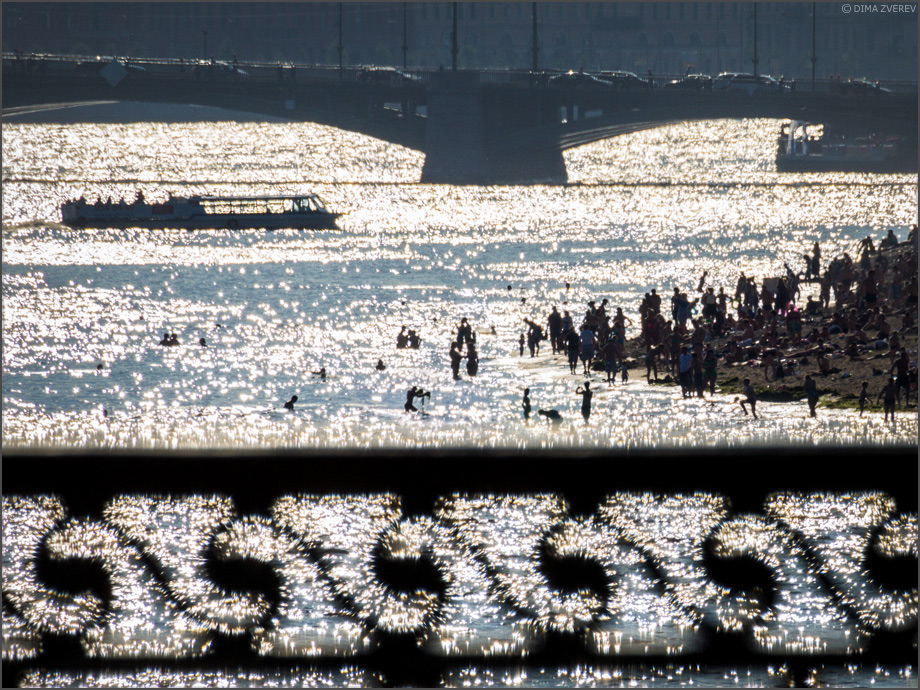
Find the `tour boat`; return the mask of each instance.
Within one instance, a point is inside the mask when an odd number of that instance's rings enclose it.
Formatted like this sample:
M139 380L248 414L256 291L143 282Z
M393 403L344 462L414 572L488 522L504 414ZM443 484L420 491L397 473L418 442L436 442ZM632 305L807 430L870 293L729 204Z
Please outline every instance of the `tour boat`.
M140 192L133 203L105 201L87 202L83 197L65 202L61 207L63 224L75 227L105 228L196 229L338 229L335 220L343 214L329 211L321 198L315 194L266 196L205 196L175 197L171 195L163 202L147 203Z
M848 172L871 173L917 173L917 158L908 154L897 137L882 138L875 135L868 137L845 138L829 136L821 125L813 125L800 121L782 123L777 142L776 167L778 172Z

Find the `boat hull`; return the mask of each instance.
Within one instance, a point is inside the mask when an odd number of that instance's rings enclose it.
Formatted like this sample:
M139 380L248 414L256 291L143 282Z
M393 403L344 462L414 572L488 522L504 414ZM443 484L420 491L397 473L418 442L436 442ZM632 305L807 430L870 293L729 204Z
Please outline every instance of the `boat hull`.
M776 168L778 172L846 172L879 174L918 173L917 158L900 157L878 160L866 160L825 157L819 154L813 155L800 155L776 156Z
M150 217L121 217L95 218L77 217L63 221L65 225L78 228L109 229L124 229L131 228L154 229L219 230L265 230L288 229L313 230L326 229L339 229L335 221L343 214L335 213L312 213L310 214L282 214L271 216L255 215L251 216L239 215L209 214L205 216L182 218Z

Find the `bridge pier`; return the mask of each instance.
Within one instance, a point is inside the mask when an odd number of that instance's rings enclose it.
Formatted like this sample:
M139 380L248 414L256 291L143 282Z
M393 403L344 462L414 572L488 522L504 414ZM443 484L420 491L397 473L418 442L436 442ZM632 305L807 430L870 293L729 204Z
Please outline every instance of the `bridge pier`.
M508 144L508 138L497 134L501 122L489 122L477 74L445 72L435 75L428 92L425 158L421 179L422 183L443 184L519 184L539 182L558 183L568 181L561 149L534 136L532 142L522 138L520 131L515 135L513 147Z

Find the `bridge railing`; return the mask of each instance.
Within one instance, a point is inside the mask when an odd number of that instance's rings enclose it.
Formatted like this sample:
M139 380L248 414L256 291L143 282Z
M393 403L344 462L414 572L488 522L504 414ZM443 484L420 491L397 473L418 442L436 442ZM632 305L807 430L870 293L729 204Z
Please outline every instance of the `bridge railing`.
M4 76L20 75L45 76L66 76L74 73L91 74L96 64L100 69L115 59L139 76L184 80L192 76L203 80L226 81L337 82L354 83L364 81L391 87L416 86L430 82L433 76L444 70L424 68L399 69L390 67L321 65L286 62L219 61L181 58L141 58L126 56L68 55L4 52L2 58ZM550 76L564 72L549 70L545 71L484 69L485 70L461 70L468 74L477 74L480 84L498 86L542 86ZM793 93L824 94L838 94L845 79L806 79L783 80ZM917 81L885 81L871 82L892 93L915 94L919 91ZM682 74L646 74L640 76L656 89L687 75Z

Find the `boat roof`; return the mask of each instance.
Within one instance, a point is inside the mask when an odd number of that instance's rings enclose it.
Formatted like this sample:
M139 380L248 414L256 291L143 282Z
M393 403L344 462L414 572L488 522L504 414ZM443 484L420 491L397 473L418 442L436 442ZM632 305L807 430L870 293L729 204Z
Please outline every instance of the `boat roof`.
M305 199L310 198L317 197L316 193L305 193L307 194L287 195L265 195L243 196L226 196L204 195L197 197L202 200L213 201L261 201Z

